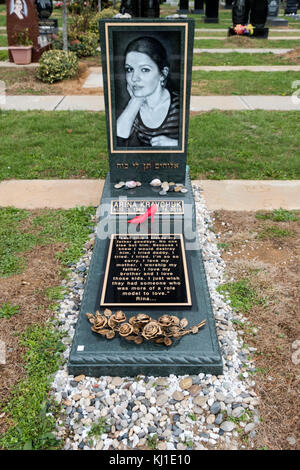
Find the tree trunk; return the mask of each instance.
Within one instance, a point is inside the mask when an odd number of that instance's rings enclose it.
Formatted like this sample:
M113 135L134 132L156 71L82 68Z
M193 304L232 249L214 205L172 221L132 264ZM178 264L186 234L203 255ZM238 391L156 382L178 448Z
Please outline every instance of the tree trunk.
M67 52L68 50L68 43L67 24L67 0L63 0L62 19L62 27L63 45L63 50Z

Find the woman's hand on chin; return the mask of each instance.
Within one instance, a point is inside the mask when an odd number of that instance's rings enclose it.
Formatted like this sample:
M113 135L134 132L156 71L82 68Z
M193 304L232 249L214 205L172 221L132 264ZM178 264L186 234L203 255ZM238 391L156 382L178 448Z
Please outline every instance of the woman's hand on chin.
M152 138L150 141L150 143L152 147L157 146L178 146L178 140L167 137L163 135L159 136L157 136Z
M128 83L127 86L127 90L130 96L130 102L133 102L139 104L139 106L142 106L144 103L146 99L145 97L136 97L134 94L132 89Z

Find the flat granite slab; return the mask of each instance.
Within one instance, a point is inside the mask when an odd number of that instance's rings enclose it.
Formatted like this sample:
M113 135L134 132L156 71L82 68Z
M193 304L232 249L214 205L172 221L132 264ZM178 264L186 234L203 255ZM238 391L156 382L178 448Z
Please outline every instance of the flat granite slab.
M197 374L202 372L217 375L222 374L223 366L216 332L215 325L201 252L196 250L187 250L186 255L189 273L192 303L192 307L154 307L150 308L134 307L121 308L128 318L143 312L156 319L164 314L175 315L180 318L187 318L190 328L206 319L206 324L198 333L184 336L170 347L149 342L138 345L118 336L110 341L100 335L91 331L91 325L86 316L87 312L94 313L99 309L103 314L103 309L99 307L104 275L109 240L101 240L97 238L87 279L80 313L69 358L68 367L69 373L76 376L81 374L97 377L102 375L119 376L135 376L139 374L157 376Z
M188 193L182 194L186 217L175 214L168 215L158 211L152 225L145 223L138 227L127 222L134 216L123 214L119 216L110 213L110 200L122 199L122 194L113 188L108 175L104 188L99 210L100 222L96 231L97 235L72 346L68 364L69 374L76 375L99 376L103 375L118 376L134 376L140 374L158 376L196 374L203 372L217 375L222 374L223 366L203 261L196 230L194 202L190 180L187 173L185 183ZM190 334L174 341L171 347L146 341L138 345L118 336L110 340L92 331L86 313L95 314L98 309L103 314L105 306L100 307L103 288L105 285L105 292L111 288L109 283L110 276L106 276L109 256L110 238L112 234L129 234L134 239L145 234L167 236L174 234L181 238L185 260L185 282L180 286L188 285L188 301L173 301L162 304L159 300L153 303L136 301L115 306L106 302L101 302L113 311L123 310L128 320L140 312L157 319L164 314L174 315L181 319L186 317L189 329L205 320L207 324L196 334ZM128 202L139 199L138 192L125 191ZM144 186L145 200L155 197L150 187ZM182 297L181 292L182 287L178 287L177 297ZM164 196L161 200L171 200L173 192L168 197ZM111 263L120 263L120 257ZM169 263L174 263L172 255ZM108 227L107 233L102 229ZM155 286L156 291L162 290Z

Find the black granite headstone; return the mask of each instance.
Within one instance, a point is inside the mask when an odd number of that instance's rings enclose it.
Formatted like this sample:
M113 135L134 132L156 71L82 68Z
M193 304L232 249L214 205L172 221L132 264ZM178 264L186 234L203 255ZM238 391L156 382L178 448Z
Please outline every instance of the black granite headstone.
M250 2L250 22L255 28L260 29L264 29L267 18L268 10L268 0L252 0L252 2Z
M122 0L120 7L120 13L124 14L126 13L130 14L132 18L159 18L160 14L160 5L159 0Z
M229 28L228 34L231 35L237 34L234 31L234 27L239 24L244 25L251 24L254 28L254 35L249 37L262 38L268 38L268 28L265 28L265 24L267 20L268 8L268 0L234 0L233 3L232 14L233 28Z
M170 95L168 103L169 110L179 123L179 150L183 139L187 139L185 114L189 114L189 97L191 82L194 21L190 19L182 20L139 20L100 20L100 31L110 164L110 171L106 178L98 213L97 235L68 364L69 373L75 375L84 374L90 376L110 375L129 376L142 375L197 374L201 372L212 374L222 374L222 363L208 286L197 233L195 204L188 168L185 164L185 153L172 151L161 148L148 157L146 148L117 147L117 152L113 152L117 140L112 138L117 127L111 126L122 96L114 82L115 77L124 82L124 74L118 66L119 61L125 69L128 91L132 79L138 88L132 88L131 105L143 93L150 75L151 86L161 91L156 80L166 78L167 66L157 40L164 44L170 58L169 67L177 68L177 84L179 81L179 100L173 103ZM130 342L118 335L110 340L92 330L86 314L104 313L106 308L115 312L122 310L128 321L140 312L155 319L165 314L176 317L178 321L187 319L190 327L204 325L200 330L174 341L170 347L145 340L140 344ZM148 184L153 177L160 178L171 183L178 179L184 186L184 191L170 191L162 195L159 187ZM130 223L134 217L145 213L148 208L155 204L157 209L155 216L137 224ZM128 181L128 177L142 181L141 186L126 189L115 182L121 180ZM152 46L160 58L161 64L153 55ZM129 47L124 43L136 45L136 39L140 49ZM120 49L120 42L123 48L123 55ZM163 93L167 98L170 93Z
M35 0L35 2L39 18L41 20L49 18L51 16L53 9L53 7L52 0Z
M285 15L294 14L296 15L297 14L298 4L297 0L287 0L286 3L286 5L284 13Z
M109 173L106 179L99 210L100 221L97 230L97 236L89 270L80 311L68 364L69 373L75 375L99 376L104 375L116 376L154 375L165 376L171 374L179 375L203 373L221 375L223 368L206 276L196 229L195 210L192 188L187 168L185 183L188 193L171 193L163 198L152 188L146 184L139 195L133 190L126 191L126 196L119 197L120 192L114 188ZM163 314L176 315L179 319L187 318L190 326L196 325L205 320L206 324L197 334L185 336L173 344L170 348L149 342L137 345L118 336L111 340L92 332L86 313L95 313L98 309L102 314L105 308L110 308L114 312L122 309L127 318L142 313L157 319ZM153 224L145 222L139 230L127 223L138 200L142 205L151 201L161 205ZM116 237L126 241L117 251L113 251ZM148 274L158 268L161 275ZM169 204L168 212L164 210L163 204ZM131 297L135 302L128 302L126 297ZM162 248L158 244L158 239L162 239ZM138 261L146 256L144 264ZM154 249L157 262L153 258Z
M226 0L225 3L225 4L224 8L227 9L232 9L233 0Z
M148 18L159 18L160 16L160 5L159 0L143 0L142 3L142 12L141 17Z
M256 28L263 29L265 25L267 17L268 11L268 0L235 0L233 3L233 25L242 24L244 25L250 23Z
M204 0L195 0L194 3L194 10L192 10L192 13L195 14L199 14L203 15L204 13Z
M204 22L207 23L218 23L219 21L219 0L210 0L205 2L205 15Z
M179 10L176 11L180 14L188 14L189 12L189 0L180 0L179 5Z
M194 20L188 19L174 20L170 19L152 20L112 20L100 23L100 33L104 83L109 162L111 178L113 182L136 180L149 183L154 177L179 183L185 179L191 77L190 69L192 61L193 33L191 26ZM134 58L137 51L145 54L159 71L153 77L151 83L142 82L141 78L132 73L126 61L129 53ZM171 101L169 110L160 123L150 123L156 115L152 110L143 118L143 109L139 110L143 100L147 100L147 107L152 106L157 93Z
M270 26L286 26L288 25L288 21L282 18L279 18L278 16L280 8L280 0L269 0L268 3L268 9L267 24Z

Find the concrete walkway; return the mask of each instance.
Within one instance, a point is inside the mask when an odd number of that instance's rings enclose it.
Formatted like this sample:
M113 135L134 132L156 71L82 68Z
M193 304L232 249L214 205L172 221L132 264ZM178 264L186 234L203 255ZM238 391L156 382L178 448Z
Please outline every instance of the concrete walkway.
M271 53L276 55L285 54L293 50L293 48L194 48L193 50L194 54L207 53L213 53L211 54L218 53L224 54L231 53L254 54ZM2 46L1 45L0 50L8 50L8 47ZM99 53L100 48L96 49Z
M266 72L279 72L296 71L300 71L300 65L290 66L280 66L282 65L274 66L266 66L260 65L262 66L193 66L192 71L215 71L219 72L236 71ZM85 82L82 88L103 88L103 84L102 67L90 67L90 73Z
M271 66L260 65L256 66L193 66L193 71L201 70L202 71L216 71L220 72L233 71L239 71L262 72L279 72L296 71L300 71L300 65L277 65Z
M300 111L300 98L289 96L276 96L272 95L266 96L257 95L249 96L234 96L236 95L224 96L217 95L215 96L192 96L191 101L190 110L194 112L209 111L214 109L221 110L257 110ZM78 110L97 111L105 111L104 96L98 95L77 95L67 96L57 95L43 96L29 95L17 96L7 95L0 103L0 109L5 110L12 110L23 111L32 110L61 111L65 110L72 111Z
M240 71L263 72L279 72L296 71L300 71L300 65L264 65L227 66L209 66L206 65L202 66L193 66L191 70L195 71L199 70L204 71L218 71L222 72L231 71ZM85 88L92 88L103 87L102 67L100 66L98 67L89 67L90 72L91 72L87 79ZM2 67L6 68L6 67L19 69L26 68L34 68L38 67L38 63L34 62L27 65L16 65L15 63L6 61L0 61L0 68Z
M225 210L248 211L281 209L292 210L300 210L300 180L294 181L270 181L236 180L217 181L213 180L199 180L192 183L198 183L202 189L207 206L209 210ZM77 179L75 180L7 180L0 183L0 207L13 206L22 209L30 209L49 208L56 209L61 208L66 209L78 206L99 206L104 180L87 180Z
M300 40L300 36L291 36L288 35L284 36L269 36L268 41L274 41L283 40L281 41L288 40ZM195 39L193 40L227 40L228 38L228 36L198 36L193 38Z
M224 54L230 53L251 54L258 54L271 53L275 55L278 55L285 54L293 50L292 48L194 48L193 51L196 54L205 53L209 53L213 54L217 53Z

